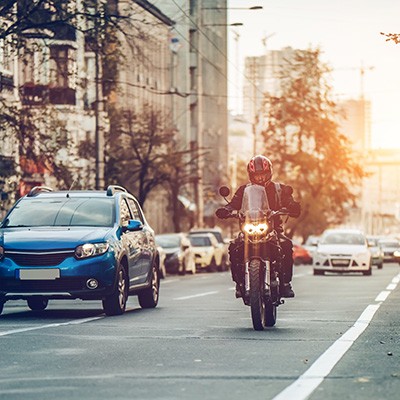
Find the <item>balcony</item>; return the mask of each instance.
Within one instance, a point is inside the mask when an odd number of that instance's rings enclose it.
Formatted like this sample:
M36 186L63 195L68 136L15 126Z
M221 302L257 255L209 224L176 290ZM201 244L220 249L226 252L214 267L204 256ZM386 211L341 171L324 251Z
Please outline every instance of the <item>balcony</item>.
M66 87L67 88L50 88L49 91L49 101L51 104L58 105L75 105L76 103L76 93L75 89L70 88Z
M24 105L36 106L49 104L60 105L76 105L76 93L75 89L70 88L50 87L47 85L25 84L20 87L20 93L23 106Z

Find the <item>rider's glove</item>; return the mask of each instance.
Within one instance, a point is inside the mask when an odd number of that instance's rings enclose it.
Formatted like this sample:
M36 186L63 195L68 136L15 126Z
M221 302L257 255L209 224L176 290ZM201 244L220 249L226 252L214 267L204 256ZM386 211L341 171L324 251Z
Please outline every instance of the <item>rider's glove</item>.
M226 208L224 207L220 207L222 208L218 208L215 213L216 216L221 219L227 219L230 215L230 211Z

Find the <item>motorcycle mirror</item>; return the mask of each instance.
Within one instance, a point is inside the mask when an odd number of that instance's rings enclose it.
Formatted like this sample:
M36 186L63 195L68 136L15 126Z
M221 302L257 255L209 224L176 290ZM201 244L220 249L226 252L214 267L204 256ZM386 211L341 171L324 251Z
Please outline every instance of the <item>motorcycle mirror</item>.
M230 192L230 189L226 186L222 186L221 188L220 186L219 192L221 196L225 197L229 196Z

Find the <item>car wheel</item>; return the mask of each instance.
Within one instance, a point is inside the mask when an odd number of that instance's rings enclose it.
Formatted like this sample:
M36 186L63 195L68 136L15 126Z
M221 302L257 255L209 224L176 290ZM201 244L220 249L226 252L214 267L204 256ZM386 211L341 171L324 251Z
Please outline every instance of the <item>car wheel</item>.
M363 275L365 276L369 276L372 275L372 268L370 267L367 271L363 271Z
M217 270L217 266L215 258L213 257L208 267L207 268L207 272L215 272Z
M155 263L152 268L152 272L151 283L149 287L141 291L138 295L139 304L143 308L154 308L157 306L159 298L159 292L160 282L158 269Z
M324 271L322 270L314 269L313 274L316 275L324 275Z
M48 305L48 299L40 297L32 297L27 300L27 304L30 309L34 311L40 311L45 310Z
M102 302L104 311L106 315L110 316L117 315L122 315L125 311L128 298L128 283L127 274L125 268L121 266L119 269L117 277L117 283L116 287L114 291L111 295L105 297Z

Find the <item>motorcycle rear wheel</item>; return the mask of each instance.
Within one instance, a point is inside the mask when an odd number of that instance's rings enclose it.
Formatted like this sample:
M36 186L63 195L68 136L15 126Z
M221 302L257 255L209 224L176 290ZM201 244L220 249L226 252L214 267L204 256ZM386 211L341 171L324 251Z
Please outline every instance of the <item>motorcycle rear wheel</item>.
M264 280L261 274L261 261L257 259L254 259L250 261L249 267L250 293L250 304L253 327L255 330L259 331L263 330L266 325L266 311L262 288Z
M265 305L265 324L267 327L271 327L275 325L277 318L277 306L268 301Z

